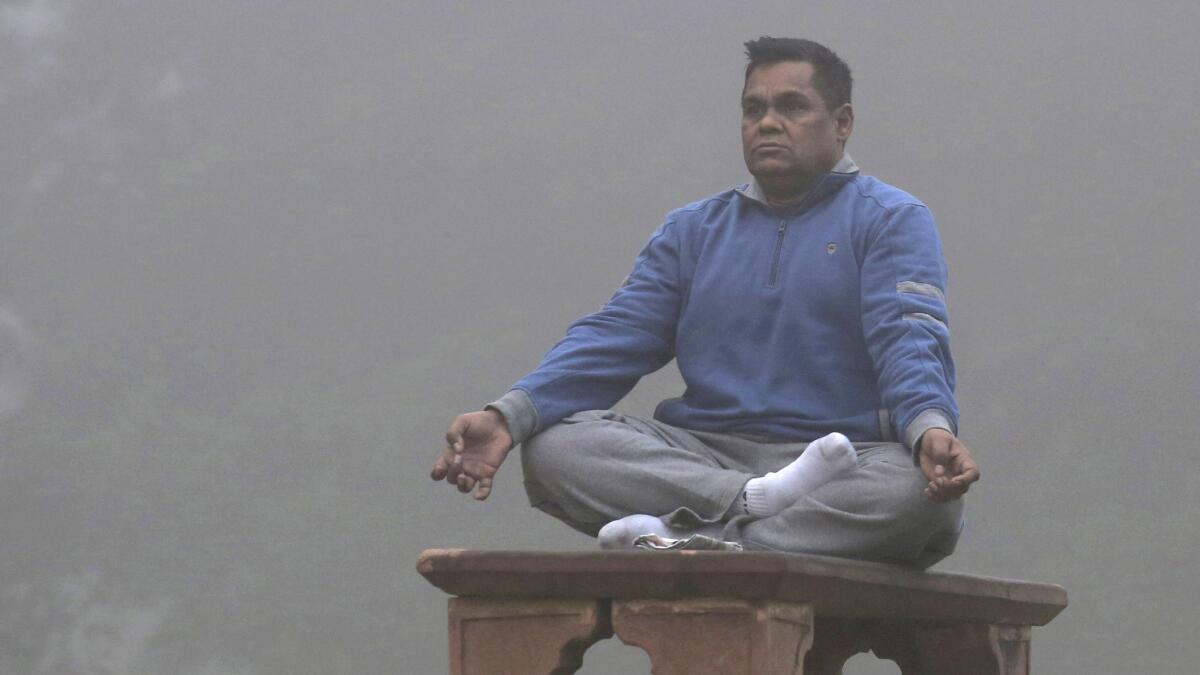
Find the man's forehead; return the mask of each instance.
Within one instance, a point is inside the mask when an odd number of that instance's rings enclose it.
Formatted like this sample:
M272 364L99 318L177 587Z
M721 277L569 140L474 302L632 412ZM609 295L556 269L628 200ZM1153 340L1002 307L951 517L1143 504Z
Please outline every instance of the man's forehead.
M743 92L743 98L753 96L777 96L789 93L804 94L813 91L812 80L814 72L811 63L798 61L783 61L755 67L747 79Z

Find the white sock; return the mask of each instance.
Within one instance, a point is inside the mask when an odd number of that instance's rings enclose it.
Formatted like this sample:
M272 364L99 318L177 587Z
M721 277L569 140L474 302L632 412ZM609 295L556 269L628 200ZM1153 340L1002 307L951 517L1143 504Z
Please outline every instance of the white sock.
M843 473L851 471L857 467L856 453L846 436L835 432L811 442L798 458L780 470L748 481L739 499L735 501L734 512L741 511L758 518L768 517L779 513L794 503L802 496Z
M725 523L715 523L690 530L683 530L670 527L660 518L651 515L635 514L610 522L601 529L597 536L602 549L632 549L635 538L644 534L654 534L675 539L682 539L694 534L699 534L719 538Z

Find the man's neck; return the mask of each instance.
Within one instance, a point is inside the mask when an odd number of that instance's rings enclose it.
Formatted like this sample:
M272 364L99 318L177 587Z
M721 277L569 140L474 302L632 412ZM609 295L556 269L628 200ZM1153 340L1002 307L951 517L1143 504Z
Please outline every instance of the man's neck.
M773 206L792 206L801 202L805 197L817 179L815 178L801 182L791 182L783 186L777 185L772 186L767 182L759 180L759 184L766 202Z
M757 177L746 190L747 195L755 200L774 207L787 207L796 205L803 201L810 191L820 180L823 176L830 172L837 173L854 173L858 171L858 167L849 154L843 153L842 157L829 171L815 176L807 180L795 179L780 182L761 179Z

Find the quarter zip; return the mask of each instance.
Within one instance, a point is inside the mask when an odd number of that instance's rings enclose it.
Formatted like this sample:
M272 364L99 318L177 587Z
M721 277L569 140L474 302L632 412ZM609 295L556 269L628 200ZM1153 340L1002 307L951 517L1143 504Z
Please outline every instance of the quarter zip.
M823 189L829 180L830 174L825 174L804 194L792 210L787 211L795 218L806 211L810 203L815 203L816 199L825 197ZM772 288L777 287L781 255L785 235L789 221L785 218L780 220L777 230L777 240L769 280L767 287Z
M786 219L780 221L777 230L777 239L774 251L768 286L772 288L777 285L777 281L784 238L788 223Z

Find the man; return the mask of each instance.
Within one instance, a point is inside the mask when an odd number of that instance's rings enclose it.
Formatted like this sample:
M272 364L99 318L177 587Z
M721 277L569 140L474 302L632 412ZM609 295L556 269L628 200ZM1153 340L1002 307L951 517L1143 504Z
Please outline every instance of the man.
M962 526L963 495L980 474L967 449L956 437L957 416L944 294L946 274L937 231L926 206L909 194L861 173L844 149L854 123L850 70L831 50L808 40L765 37L746 43L748 62L742 96L742 142L751 183L673 211L639 255L631 274L601 310L577 321L536 370L483 410L454 419L431 475L486 500L496 472L513 446L521 442L526 488L533 505L613 548L629 546L640 533L680 538L699 533L754 549L823 554L927 567L952 552ZM687 386L682 397L661 402L650 421L608 411L643 376L674 359Z

